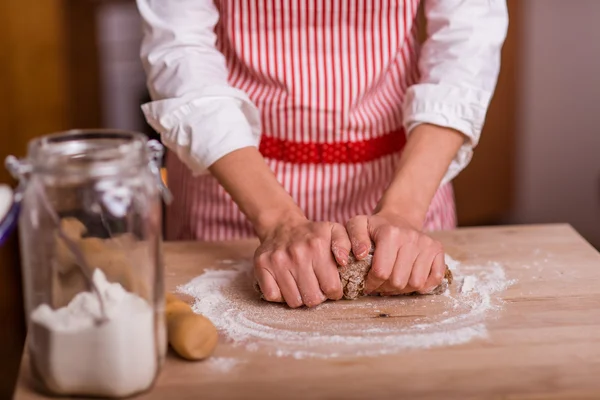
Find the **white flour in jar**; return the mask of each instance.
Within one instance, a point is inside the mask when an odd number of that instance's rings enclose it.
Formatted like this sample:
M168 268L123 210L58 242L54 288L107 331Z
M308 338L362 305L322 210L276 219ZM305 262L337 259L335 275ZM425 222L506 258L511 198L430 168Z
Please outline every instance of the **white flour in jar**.
M34 331L35 342L30 343L30 355L37 372L47 388L55 394L122 397L146 390L152 383L157 373L158 359L154 330L154 312L152 307L142 298L125 290L119 283L109 283L101 269L96 269L93 274L93 279L102 296L108 320L100 324L95 323L101 315L100 303L95 292L82 292L75 296L67 306L54 310L44 303L31 313L31 327Z

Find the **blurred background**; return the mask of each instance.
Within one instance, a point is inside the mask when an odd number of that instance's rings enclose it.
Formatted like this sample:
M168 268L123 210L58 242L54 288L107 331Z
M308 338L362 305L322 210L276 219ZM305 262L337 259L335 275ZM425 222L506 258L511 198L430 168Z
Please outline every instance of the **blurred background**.
M510 16L509 34L503 50L502 70L480 145L476 150L474 160L455 182L459 222L463 226L515 223L570 223L593 245L600 249L600 155L599 112L600 93L600 29L600 0L508 0ZM145 124L139 106L148 100L144 74L139 58L140 22L134 0L3 0L0 4L0 161L10 154L25 156L26 143L33 137L62 129L106 127L138 130L154 137L154 132ZM3 323L0 352L1 366L0 399L11 390L16 369L10 360L19 360L24 329L21 313L19 271L8 267L19 260L15 241L0 250L0 313ZM0 183L13 183L4 169L0 167Z

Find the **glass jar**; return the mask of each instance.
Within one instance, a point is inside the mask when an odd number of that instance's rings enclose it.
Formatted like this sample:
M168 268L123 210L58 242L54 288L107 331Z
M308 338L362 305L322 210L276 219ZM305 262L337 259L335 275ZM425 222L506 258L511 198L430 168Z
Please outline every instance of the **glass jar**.
M13 204L13 192L9 186L0 184L0 249L11 235L15 227L18 213L18 205Z
M105 397L125 397L147 390L152 386L163 363L167 347L165 318L162 251L162 214L161 193L168 199L168 191L161 182L159 161L162 155L162 146L138 133L109 130L66 131L30 141L26 159L7 158L7 166L21 184L15 197L21 204L19 224L25 307L29 327L27 344L32 376L39 389L54 395L71 395Z

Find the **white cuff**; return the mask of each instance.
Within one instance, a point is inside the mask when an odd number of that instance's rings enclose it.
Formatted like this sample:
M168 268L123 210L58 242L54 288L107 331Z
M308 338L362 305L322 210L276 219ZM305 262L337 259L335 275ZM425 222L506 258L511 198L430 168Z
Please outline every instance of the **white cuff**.
M457 130L465 135L465 141L456 155L442 181L442 185L449 182L459 174L471 161L474 147L478 144L492 93L486 91L441 84L430 84L424 83L411 86L407 91L403 109L405 130L408 136L415 127L423 123L427 123Z
M258 110L244 94L232 88L226 88L219 87L217 92L212 92L209 87L201 96L186 102L181 99L168 99L151 102L143 105L142 109L147 121L155 130L161 134L163 143L177 155L190 169L194 175L205 173L207 168L219 159L232 151L246 147L258 147L260 139L260 116Z

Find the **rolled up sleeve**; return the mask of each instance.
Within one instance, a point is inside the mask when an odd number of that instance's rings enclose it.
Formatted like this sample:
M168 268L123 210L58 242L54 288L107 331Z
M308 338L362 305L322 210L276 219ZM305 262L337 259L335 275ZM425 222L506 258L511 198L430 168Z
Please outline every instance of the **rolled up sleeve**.
M450 166L441 184L451 181L471 161L474 147L478 144L489 104L496 86L500 65L501 49L506 37L508 22L508 14L505 0L425 0L425 14L427 21L427 38L422 47L419 60L420 81L408 89L404 104L404 124L408 135L419 124L428 123L457 130L464 134L465 141Z
M214 29L220 15L212 0L137 0L137 5L142 18L144 34L141 49L141 56L147 76L147 83L152 101L141 106L147 122L160 134L164 144L176 153L195 175L201 174L218 159L235 150L252 146L257 147L260 139L260 119L258 110L245 93L229 85L227 79L228 74L224 57L215 46L216 40Z

